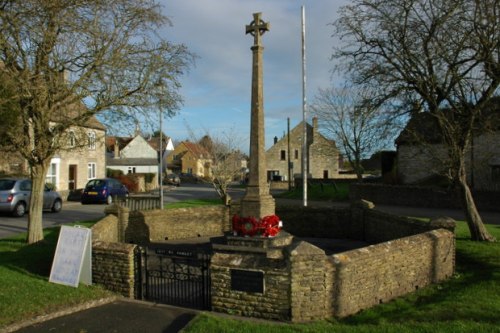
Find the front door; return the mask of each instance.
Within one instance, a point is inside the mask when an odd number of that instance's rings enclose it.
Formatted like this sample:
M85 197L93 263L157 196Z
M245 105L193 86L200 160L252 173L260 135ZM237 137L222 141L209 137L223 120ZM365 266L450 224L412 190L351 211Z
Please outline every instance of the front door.
M69 170L68 185L68 189L71 191L76 189L77 185L77 165L69 165Z

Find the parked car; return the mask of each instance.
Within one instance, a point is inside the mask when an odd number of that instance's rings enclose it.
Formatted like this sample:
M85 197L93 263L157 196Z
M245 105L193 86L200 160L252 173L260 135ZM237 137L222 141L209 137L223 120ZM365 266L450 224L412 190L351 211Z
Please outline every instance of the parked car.
M181 181L188 183L196 183L200 182L200 181L199 177L193 174L187 173L181 173L180 176L179 175Z
M8 212L17 217L21 217L28 212L31 194L32 182L30 179L16 178L4 178L0 180L0 212ZM59 193L46 185L43 194L43 210L50 210L53 212L59 212L62 208L62 199Z
M177 174L173 173L169 173L164 179L163 181L164 185L168 184L171 185L180 186L181 181L179 176Z
M109 205L113 202L113 197L125 197L129 195L129 192L126 186L122 184L119 180L111 178L104 178L102 179L93 179L88 182L85 187L82 194L81 199L81 204L96 203L105 203Z

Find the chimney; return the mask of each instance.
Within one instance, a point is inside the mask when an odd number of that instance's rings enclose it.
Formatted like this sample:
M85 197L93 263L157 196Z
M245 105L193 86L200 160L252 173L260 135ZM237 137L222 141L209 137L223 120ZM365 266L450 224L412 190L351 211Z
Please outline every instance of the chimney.
M116 159L119 158L119 148L118 141L119 140L115 139L114 148L114 156L112 156Z
M313 117L312 120L313 124L312 125L314 130L316 131L318 126L318 119L317 117Z

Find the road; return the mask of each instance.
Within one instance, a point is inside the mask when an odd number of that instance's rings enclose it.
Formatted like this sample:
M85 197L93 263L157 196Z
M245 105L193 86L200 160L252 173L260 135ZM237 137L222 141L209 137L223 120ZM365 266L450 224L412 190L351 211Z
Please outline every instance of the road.
M78 202L64 202L62 211L58 213L53 213L47 211L43 213L43 228L56 226L79 221L91 220L95 220L104 216L104 209L106 206L102 204L97 204L83 205ZM164 187L164 203L175 202L193 199L210 198L217 198L218 196L213 187L208 184L186 184L179 187L167 186ZM17 218L3 213L0 217L0 239L13 235L27 231L28 219L27 215L21 218ZM244 193L244 189L230 189L230 195L235 198L240 198Z

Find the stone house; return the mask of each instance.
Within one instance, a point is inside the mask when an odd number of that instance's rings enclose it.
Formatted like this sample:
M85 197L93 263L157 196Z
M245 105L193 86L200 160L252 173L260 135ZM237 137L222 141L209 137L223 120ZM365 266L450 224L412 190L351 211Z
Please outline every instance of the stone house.
M267 174L269 180L288 180L288 147L290 147L290 153L291 175L301 177L302 173L302 152L303 122L301 122L279 141L275 136L273 146L266 151ZM308 177L319 179L331 179L338 176L340 154L335 142L324 137L318 130L318 122L316 116L313 120L313 125L307 124L307 129ZM287 139L290 135L290 140Z
M448 153L435 118L428 111L414 114L396 140L397 152L397 172L399 181L404 184L415 184L431 182L438 177L442 177L447 174ZM492 125L490 130L486 130L474 135L471 146L466 153L466 166L469 185L475 190L500 190L500 147L498 143L500 139L500 127ZM497 111L492 113L498 122L498 109L500 105L498 102L495 107Z
M166 158L168 172L180 173L193 175L199 177L208 178L212 176L211 167L212 160L207 150L200 145L189 141L183 141L177 145L173 151Z
M53 184L65 199L69 195L70 191L85 187L88 180L95 178L101 178L105 176L105 137L106 127L93 117L88 120L84 126L75 126L69 129L61 139L65 141L62 145L63 148L56 152L50 163L46 177L46 182ZM29 168L27 163L19 154L11 153L0 165L0 171L9 174L29 174Z
M159 159L160 153L165 160L168 151L172 151L173 145L170 138L165 138L162 147L163 152L159 153L159 138L153 138L146 140L142 135L138 134L133 137L122 137L112 136L106 137L106 162L107 168L115 170L121 170L124 174L137 173L152 173L158 176L159 164Z
M46 177L48 183L54 183L58 191L64 193L68 193L73 190L84 188L87 182L91 179L105 177L105 141L106 127L95 118L91 118L86 124L84 128L80 128L68 131L68 143L69 149L61 150L53 157ZM84 145L75 146L73 139L74 133L84 131L88 142Z

